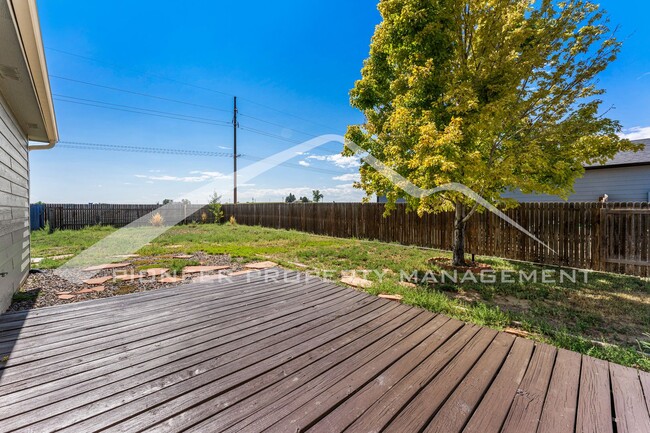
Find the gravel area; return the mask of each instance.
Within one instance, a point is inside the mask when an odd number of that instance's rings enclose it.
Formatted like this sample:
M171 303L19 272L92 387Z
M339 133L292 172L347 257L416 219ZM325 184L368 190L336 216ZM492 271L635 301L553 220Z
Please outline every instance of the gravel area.
M92 278L137 274L136 270L144 268L170 268L171 262L177 267L183 266L186 262L188 266L228 266L227 269L188 275L178 274L171 270L164 275L123 281L111 279L99 285L77 284L57 276L54 270L33 270L20 290L14 296L13 301L8 311L19 311L109 297L126 294L154 290L164 287L169 287L192 283L203 276L218 274L228 274L242 270L242 264L234 260L228 255L210 255L200 252L189 257L180 259L170 255L145 257L145 256L119 260L123 263L130 263L127 267L103 270L95 274ZM182 281L165 283L158 280L167 277L179 277Z

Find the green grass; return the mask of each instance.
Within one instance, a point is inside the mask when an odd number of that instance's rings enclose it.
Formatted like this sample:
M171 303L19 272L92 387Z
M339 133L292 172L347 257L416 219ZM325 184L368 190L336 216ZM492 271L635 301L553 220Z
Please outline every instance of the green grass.
M415 288L407 288L399 285L400 270L411 271L441 270L426 261L433 257L448 257L450 253L371 241L332 238L298 232L236 225L190 225L174 227L137 253L145 256L204 251L209 254L227 254L244 262L256 260L273 260L288 268L305 270L291 263L305 264L311 271L330 270L337 275L342 271L359 270L390 271L379 283L377 273L370 272L368 278L377 282L367 291L374 294L382 293L401 294L404 302L465 321L498 329L514 326L531 334L531 338L600 358L650 371L650 358L643 353L650 343L650 287L649 281L640 278L593 272L588 274L588 282L579 281L550 284L520 282L486 284L474 283L435 285L420 285ZM72 253L76 254L115 230L108 227L95 227L77 231L32 232L32 257L40 257ZM541 271L545 268L530 264L480 256L479 261L490 264L494 270ZM177 269L188 261L173 262L162 258L154 263L141 263L141 268L162 266ZM57 267L63 262L44 260L38 267Z

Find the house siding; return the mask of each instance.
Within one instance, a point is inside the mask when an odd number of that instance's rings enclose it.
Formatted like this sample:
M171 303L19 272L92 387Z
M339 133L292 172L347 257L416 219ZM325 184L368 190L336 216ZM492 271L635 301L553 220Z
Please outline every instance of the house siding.
M595 202L604 194L608 194L608 202L648 202L650 190L650 165L644 165L613 168L614 167L587 170L582 178L577 179L574 184L574 193L569 196L568 202ZM519 191L514 191L502 195L508 198L513 198L520 202L560 202L564 200L557 196L533 194L524 194Z
M12 296L18 289L28 274L30 265L29 203L29 174L28 141L26 136L19 127L6 102L0 94L0 274L7 273L5 277L0 277L0 312L5 311L10 305Z

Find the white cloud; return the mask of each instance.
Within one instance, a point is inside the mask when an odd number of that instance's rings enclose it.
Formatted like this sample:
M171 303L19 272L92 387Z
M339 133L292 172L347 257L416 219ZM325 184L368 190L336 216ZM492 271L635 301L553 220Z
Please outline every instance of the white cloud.
M256 202L279 202L284 201L285 197L292 193L297 197L306 196L311 200L313 190L319 189L324 196L324 202L360 202L365 195L364 192L355 188L350 184L345 184L327 188L317 187L304 187L268 188L242 188L239 192L240 201L248 201L254 198Z
M359 158L353 157L343 156L339 154L335 154L333 155L314 155L308 156L308 159L311 159L330 162L339 167L344 168L355 168L360 166Z
M152 169L147 172L151 173L159 173L163 171L161 170Z
M633 127L625 130L619 135L623 138L634 140L645 139L650 138L650 126L641 127L637 126L638 127Z
M311 164L306 161L302 160L298 162L298 164L305 167L309 167L310 165Z
M359 181L360 177L360 173L348 173L350 174L339 175L341 176L336 176L332 178L333 180L344 181Z
M136 174L135 177L150 180L146 183L151 183L151 181L166 181L173 182L194 183L203 182L221 179L228 179L231 177L220 172L200 171L193 171L189 173L196 176L182 176L160 175L148 175Z

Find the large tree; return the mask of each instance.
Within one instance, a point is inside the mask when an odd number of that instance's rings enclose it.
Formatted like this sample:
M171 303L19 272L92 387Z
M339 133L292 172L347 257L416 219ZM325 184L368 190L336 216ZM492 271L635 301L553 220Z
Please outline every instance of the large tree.
M462 183L493 203L503 206L514 205L500 196L509 189L568 197L575 179L583 174L585 164L603 162L620 151L636 149L632 143L617 136L622 126L602 113L596 76L616 57L620 48L603 11L589 1L511 0L381 0L378 7L384 20L376 28L360 79L351 92L351 104L365 114L365 124L349 126L346 137L421 188L432 188L453 182ZM458 192L444 192L424 198L410 197L365 162L360 169L361 180L355 185L370 194L387 195L386 211L391 212L398 197L405 198L409 208L419 213L455 211L454 265L464 265L464 235L466 222L479 205Z

